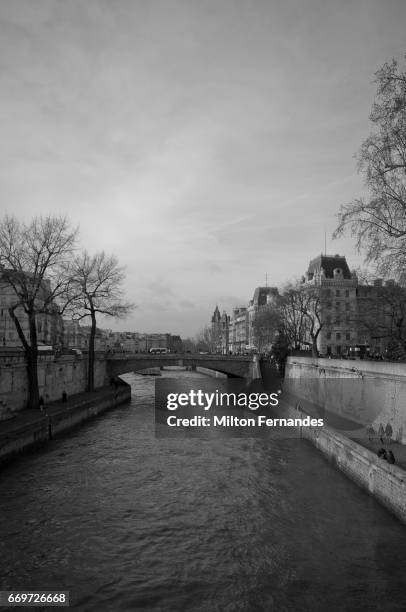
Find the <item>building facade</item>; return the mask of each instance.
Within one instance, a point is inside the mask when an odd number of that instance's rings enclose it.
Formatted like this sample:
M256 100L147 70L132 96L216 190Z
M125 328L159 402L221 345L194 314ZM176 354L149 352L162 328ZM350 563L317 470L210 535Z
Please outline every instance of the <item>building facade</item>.
M215 353L228 354L230 350L230 318L224 310L221 315L217 304L211 319L211 351Z
M358 278L350 271L345 257L338 255L320 255L310 261L306 274L303 280L304 284L315 286L320 293L320 310L322 326L317 339L317 348L321 354L337 356L350 353L350 348L358 343L357 296Z
M364 344L372 355L388 357L394 359L406 357L406 288L391 279L384 281L378 278L374 280L373 285L359 285L357 289L358 315L359 325L358 336L360 345Z
M253 297L250 301L247 309L248 311L248 327L247 350L259 350L259 340L256 336L254 322L257 315L272 306L277 306L280 295L277 287L270 287L267 286L263 287L257 287L254 291Z
M7 347L22 348L22 344L14 322L10 314L9 309L14 307L18 302L18 298L13 288L0 268L0 347ZM38 344L47 346L58 347L62 346L63 340L63 322L57 305L52 303L46 304L45 312L37 312L36 317L37 339ZM15 313L19 321L25 337L29 339L29 333L28 318L22 306L18 305L15 309ZM36 300L38 304L38 311L40 309L42 301L45 305L45 301L50 297L51 289L49 281L43 281L40 291Z
M234 307L230 320L229 344L230 350L234 354L241 354L247 352L249 330L248 332L249 325L248 308L244 306Z
M399 331L398 327L406 318L406 291L392 280L375 279L374 283L370 285L360 283L355 273L350 271L345 256L336 255L332 256L321 255L310 261L304 281L304 285L313 285L319 289L322 327L318 337L317 344L320 354L333 356L362 355L366 354L385 355L391 342Z

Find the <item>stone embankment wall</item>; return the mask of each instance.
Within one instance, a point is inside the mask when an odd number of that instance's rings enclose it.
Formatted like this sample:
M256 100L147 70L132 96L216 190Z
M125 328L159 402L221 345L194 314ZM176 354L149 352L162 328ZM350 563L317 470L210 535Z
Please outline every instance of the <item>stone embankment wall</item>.
M321 427L303 427L299 428L301 437L308 440L324 454L344 473L360 486L371 494L399 518L402 522L406 523L406 475L405 471L378 458L374 453L346 437L340 433L325 426ZM305 412L295 407L283 405L280 409L280 416L288 418L303 418L307 416Z
M285 378L286 389L297 397L303 409L307 412L314 412L313 408L329 411L356 422L363 428L372 426L376 433L382 425L384 431L389 424L392 431L392 438L401 443L406 444L406 364L376 361L356 361L332 359L321 359L302 357L291 357L287 359Z
M71 355L62 355L58 357L51 355L40 355L38 365L39 390L46 403L52 401L60 399L63 391L70 395L85 392L87 379L87 357L83 355L79 356ZM27 406L28 396L28 384L26 366L23 353L0 355L0 421L10 418ZM101 387L107 383L106 370L106 363L103 358L96 358L95 367L95 387Z
M57 435L61 434L111 408L130 401L131 397L131 386L121 381L117 391L109 388L96 392L93 398L71 399L68 405L55 410L36 419L31 422L23 423L19 426L17 425L9 431L4 432L0 431L0 464L8 462L21 453L45 443Z
M227 379L227 375L217 371L202 367L198 366L196 368L197 373L198 372L204 374L211 377L216 378Z

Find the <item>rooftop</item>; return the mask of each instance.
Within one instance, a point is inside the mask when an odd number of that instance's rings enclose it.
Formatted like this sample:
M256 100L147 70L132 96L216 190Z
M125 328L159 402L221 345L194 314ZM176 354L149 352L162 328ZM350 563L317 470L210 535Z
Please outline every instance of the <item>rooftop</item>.
M335 255L325 255L321 254L310 261L308 269L308 274L313 275L320 272L323 268L326 278L330 279L334 279L334 270L341 269L344 279L351 279L352 277L351 273L346 260L345 256Z

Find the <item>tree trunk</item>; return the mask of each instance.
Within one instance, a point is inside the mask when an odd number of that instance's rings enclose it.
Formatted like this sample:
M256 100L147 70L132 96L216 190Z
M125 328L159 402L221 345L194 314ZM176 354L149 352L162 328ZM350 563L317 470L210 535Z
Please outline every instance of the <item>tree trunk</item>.
M312 340L312 357L318 357L319 355L317 344L317 337L313 337Z
M38 373L38 354L37 335L35 315L33 312L28 315L30 339L30 345L28 349L26 348L27 371L28 379L28 391L29 389L28 404L29 408L39 408L39 396Z
M95 312L92 308L91 313L91 327L89 339L88 365L88 372L87 391L94 391L94 375L95 353L95 345L96 323L96 317Z
M25 352L27 367L28 389L28 400L27 404L29 408L39 408L39 396L38 373L38 353L37 334L35 314L34 312L28 312L29 337L30 335L29 342L25 335L18 318L15 313L15 308L9 308L9 313L15 325L19 337Z
M27 366L28 386L28 408L39 408L39 395L38 376L37 353L31 349L26 353Z

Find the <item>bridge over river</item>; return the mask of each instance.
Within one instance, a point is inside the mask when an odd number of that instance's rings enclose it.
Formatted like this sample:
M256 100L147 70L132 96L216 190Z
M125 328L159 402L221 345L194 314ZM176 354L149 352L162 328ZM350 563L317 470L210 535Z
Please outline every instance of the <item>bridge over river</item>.
M141 371L149 368L171 366L189 366L194 369L199 366L223 373L230 377L238 377L250 380L261 377L258 360L258 356L230 355L196 354L192 353L154 354L144 354L140 353L132 354L124 353L122 354L115 354L107 357L107 372L108 376L112 377L131 372Z

